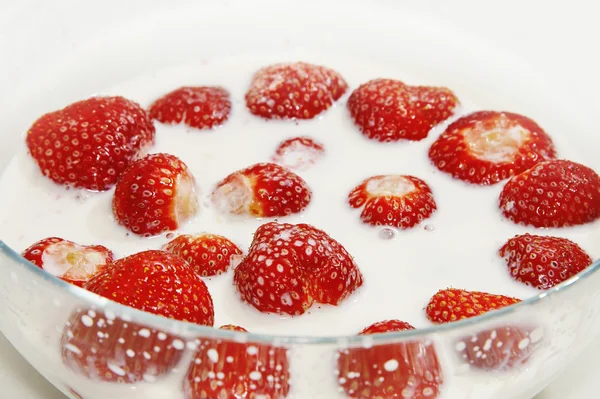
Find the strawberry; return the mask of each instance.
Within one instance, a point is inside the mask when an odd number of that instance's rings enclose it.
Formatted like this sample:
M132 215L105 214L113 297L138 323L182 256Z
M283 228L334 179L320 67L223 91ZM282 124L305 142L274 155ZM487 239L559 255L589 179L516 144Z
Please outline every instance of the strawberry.
M304 210L311 200L312 193L306 182L299 176L285 168L273 163L260 163L235 172L226 177L218 183L212 195L212 200L214 204L221 213L237 215L249 215L255 217L265 217L286 216Z
M506 217L515 223L540 227L563 227L583 224L594 221L600 217L600 176L590 168L574 162L563 160L554 160L539 163L534 167L519 174L510 179L504 187L500 196L500 208Z
M135 162L123 173L116 186L112 204L113 213L117 221L133 233L144 236L156 235L169 230L174 230L197 213L199 206L196 191L196 182L187 165L175 156L167 154L151 154Z
M301 62L278 64L265 67L256 72L245 97L247 106L251 113L266 119L311 119L326 110L346 92L348 85L338 72L325 67Z
M225 237L205 233L197 235L181 235L166 244L162 249L183 258L197 273L203 277L218 275L226 272L233 261L243 253L235 244Z
M103 246L98 245L94 246L88 246L80 245L74 242L55 237L49 237L35 243L22 252L22 256L38 267L55 276L69 283L82 287L85 283L113 261L113 252Z
M150 250L142 252L117 260L109 267L105 269L87 283L84 288L92 292L122 304L169 318L204 325L213 326L214 314L212 299L205 284L189 265L181 258L165 251Z
M401 343L376 345L365 348L353 348L340 352L338 360L338 383L349 398L356 399L379 398L384 399L401 398L424 399L433 399L438 397L443 378L441 368L433 345L415 341ZM397 320L388 320L373 324L362 331L359 335L366 335L409 330L415 329L410 324Z
M191 363L183 384L184 399L202 399L207 398L232 399L247 398L280 399L285 398L288 394L290 386L289 362L285 348L256 343L245 343L226 340L201 338L194 359ZM243 328L236 326L236 331L247 332Z
M167 94L154 102L149 109L149 113L150 117L166 124L178 124L182 122L191 127L201 129L208 129L224 124L228 118L231 110L231 103L228 92L224 89L220 87L203 87L182 87Z
M511 275L514 279L537 288L545 290L563 282L580 272L592 264L593 260L588 254L575 243L565 238L525 234L516 236L508 241L499 251L499 255L505 259Z
M361 219L365 223L377 226L384 225L407 229L413 227L432 215L437 207L432 193L428 185L422 180L413 176L399 175L381 175L368 178L350 192L348 197L350 205L354 208L362 208Z
M248 332L245 328L235 325L230 324L219 327L219 329L232 331L243 332Z
M533 352L532 340L530 336L530 330L514 326L502 326L497 328L481 331L458 342L455 347L461 358L475 367L488 370L503 370L516 367L526 362ZM455 289L441 290L432 297L426 309L427 317L434 323L445 323L473 317L508 306L518 303L520 299L480 292Z
M63 363L71 370L92 380L120 383L153 382L156 378L168 374L179 362L184 352L184 341L177 337L149 327L126 321L109 312L101 313L90 309L73 314L65 326L61 339L61 353Z
M429 157L438 169L451 175L456 178L473 184L490 185L520 173L532 167L540 161L554 159L555 151L551 138L532 120L524 116L508 112L480 111L460 118L449 126L445 131L432 145L429 151Z
M155 129L147 114L138 104L121 97L93 97L70 105L63 109L43 115L33 124L27 133L26 140L29 151L44 175L58 184L102 192L112 187L123 172L139 154L154 142Z
M296 315L304 313L314 302L337 305L363 284L363 276L352 258L342 246L324 232L306 224L293 225L270 222L258 228L247 256L235 270L234 282L243 299L261 312Z
M272 158L273 161L288 168L301 170L306 169L317 161L324 154L324 146L309 137L296 137L283 141L277 148L275 154Z
M441 87L410 86L396 80L386 79L376 79L363 84L351 93L347 103L348 110L356 125L366 137L382 142L393 142L401 139L418 141L426 138L432 128L450 117L459 103L457 98L449 89Z

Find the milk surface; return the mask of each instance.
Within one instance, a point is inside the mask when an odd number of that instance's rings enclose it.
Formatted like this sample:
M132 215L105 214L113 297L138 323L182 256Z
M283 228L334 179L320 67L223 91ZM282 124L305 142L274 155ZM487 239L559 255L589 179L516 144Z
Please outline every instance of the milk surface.
M213 85L225 87L231 94L232 112L226 124L214 130L206 131L157 123L156 144L149 152L164 152L176 155L188 165L197 180L201 207L198 215L175 232L151 238L139 238L117 224L111 213L112 190L96 193L66 189L43 177L23 145L0 178L0 238L19 252L41 238L56 236L83 244L103 245L113 250L117 258L149 249L158 249L176 234L207 232L227 236L246 252L258 226L274 219L234 219L216 212L209 197L217 182L232 172L259 162L269 162L281 142L291 137L308 136L325 146L325 154L311 166L297 172L312 188L313 198L306 211L277 220L289 223L309 223L329 233L353 255L364 277L364 286L338 306L314 305L305 315L294 317L262 313L240 300L233 284L233 269L223 275L205 279L215 304L215 326L235 323L254 333L302 336L330 336L353 335L374 322L394 318L406 321L418 328L430 326L423 311L430 297L440 289L451 287L508 295L524 299L540 292L512 280L497 250L510 238L526 232L566 237L578 243L596 260L600 255L600 222L570 228L542 230L515 225L503 217L497 205L503 183L488 187L469 185L440 172L430 163L427 153L430 145L444 129L447 122L433 129L427 139L417 142L381 143L366 139L354 125L345 105L351 91L368 80L381 77L398 79L410 84L440 84L424 76L407 76L401 66L371 63L367 60L317 53L304 56L301 60L328 66L340 72L350 86L348 92L329 110L310 121L268 121L254 116L245 108L244 97L253 73L260 67L273 63L299 61L297 54L275 54L214 59L155 72L90 95L121 95L147 107L157 98L182 85ZM432 189L438 208L432 217L412 229L396 231L392 238L380 228L362 224L359 210L352 209L347 202L348 193L367 177L383 174L408 174L424 179ZM593 160L580 158L564 133L546 129L555 142L559 157L593 165ZM462 104L455 117L486 108L486 104L472 104L464 93L455 92ZM169 391L170 380L165 380L165 392Z

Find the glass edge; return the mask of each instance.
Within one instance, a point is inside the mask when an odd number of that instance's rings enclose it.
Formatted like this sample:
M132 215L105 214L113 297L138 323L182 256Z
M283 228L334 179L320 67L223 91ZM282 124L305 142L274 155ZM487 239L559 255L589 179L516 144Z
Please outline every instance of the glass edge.
M244 333L219 329L187 322L169 319L130 307L110 300L63 281L47 273L24 258L0 239L0 251L19 264L44 282L49 283L86 302L101 309L109 308L117 313L128 313L134 317L135 322L146 323L150 326L170 330L176 327L187 334L196 334L200 336L223 338L243 338L244 341L262 343L298 345L337 345L341 342L349 344L360 344L364 337L357 335L347 335L322 337L314 336L293 336ZM373 342L390 341L397 339L415 338L457 330L473 325L502 318L504 316L515 312L522 308L536 304L549 297L553 297L575 285L577 281L586 279L600 269L600 259L597 259L587 268L577 275L550 289L528 298L524 299L516 304L475 317L449 323L411 330L372 335Z

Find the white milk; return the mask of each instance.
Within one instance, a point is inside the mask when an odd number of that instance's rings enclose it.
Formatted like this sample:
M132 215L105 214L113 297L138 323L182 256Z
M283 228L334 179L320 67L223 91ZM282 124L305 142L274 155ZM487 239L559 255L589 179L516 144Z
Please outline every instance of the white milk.
M244 95L254 71L269 63L299 60L293 54L236 58L223 58L161 71L126 82L98 94L105 95L122 95L147 107L158 97L182 85L220 85L229 90L233 104L232 114L225 125L212 131L202 131L157 123L156 145L150 151L175 154L189 166L199 185L201 209L195 219L181 227L177 233L209 232L226 236L247 251L256 227L270 220L231 220L215 212L210 203L210 194L217 182L230 173L255 163L269 161L279 143L291 137L310 136L325 146L325 155L308 169L298 172L313 190L313 199L305 212L278 220L293 223L308 223L326 231L352 254L364 276L364 286L338 307L315 305L304 315L297 317L263 314L240 300L232 283L233 272L205 280L213 297L215 308L215 325L238 324L255 333L315 336L352 335L376 321L395 318L409 322L418 328L430 325L423 310L431 296L440 289L451 287L509 295L524 299L539 292L511 279L496 251L512 236L526 232L564 236L576 241L595 259L600 256L600 222L572 228L542 231L515 225L503 218L496 203L503 184L487 187L467 185L437 170L427 157L429 147L446 125L435 128L424 141L416 142L380 143L365 138L353 124L345 105L348 94L360 84L374 78L383 77L399 79L411 84L429 84L427 78L405 75L401 67L330 55L314 54L301 60L325 65L339 71L351 86L348 93L332 108L312 121L267 121L252 115L245 107ZM147 249L158 249L168 240L164 235L153 238L139 238L115 223L111 210L112 190L102 193L90 193L64 189L42 176L23 145L0 179L0 238L17 251L21 251L37 240L50 236L57 236L84 244L101 244L113 250L118 258ZM366 177L382 174L410 174L425 180L433 191L438 208L434 215L415 228L398 232L393 239L381 239L378 228L362 224L359 210L350 209L347 194ZM555 141L559 157L586 163L559 132L548 131ZM463 104L458 114L485 108L485 104L472 104L459 92L455 92Z

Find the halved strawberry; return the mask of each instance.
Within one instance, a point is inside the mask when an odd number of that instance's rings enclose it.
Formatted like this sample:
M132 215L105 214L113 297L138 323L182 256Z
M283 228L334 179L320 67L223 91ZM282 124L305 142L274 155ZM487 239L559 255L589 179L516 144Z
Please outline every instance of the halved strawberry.
M499 371L516 367L526 362L534 351L534 344L531 337L531 329L514 326L502 326L497 328L481 331L456 343L455 347L460 357L470 364L478 368ZM481 315L485 313L518 303L519 299L481 292L452 289L441 290L432 297L426 309L428 319L436 324L451 322Z
M449 89L442 87L410 86L396 80L386 79L376 79L363 84L353 91L348 100L347 106L355 124L367 138L383 142L397 141L401 139L418 141L426 138L431 129L451 116L459 103L457 98Z
M194 360L191 363L183 384L184 399L236 399L243 398L282 399L287 396L290 388L290 381L289 364L285 348L250 342L243 343L226 340L201 338ZM247 332L243 328L235 326L237 331Z
M307 184L301 177L279 165L271 163L260 163L235 172L226 177L218 183L212 195L213 203L221 213L237 215L249 215L255 217L265 217L286 216L304 210L311 200L311 191Z
M91 246L80 245L74 242L55 237L49 237L35 243L22 252L22 256L29 261L50 274L70 283L81 287L90 279L113 261L113 253L108 248L99 245Z
M144 236L149 236L176 229L183 223L195 215L199 207L195 180L185 163L175 156L167 154L151 154L135 162L123 173L116 186L112 204L113 213L119 224L136 234Z
M293 225L270 222L258 228L247 256L235 270L234 282L243 299L261 312L297 315L304 313L314 302L337 305L363 284L363 277L356 264L343 246L322 231L306 224Z
M577 163L565 160L553 160L540 163L533 167L512 178L506 183L500 196L500 208L506 217L515 223L540 227L561 227L579 225L594 221L600 217L600 176L590 168Z
M63 109L43 115L34 123L27 133L26 140L29 151L44 175L59 184L97 191L103 191L112 187L123 172L140 153L154 142L155 129L146 112L136 103L121 97L93 97L70 105Z
M405 343L374 345L367 348L353 348L343 351L339 354L337 375L339 384L349 398L356 399L378 398L385 399L400 398L423 399L433 399L438 397L443 380L442 371L433 345L415 341ZM397 320L389 320L376 323L364 329L359 335L366 335L415 329L410 324Z
M218 275L227 271L236 256L240 256L242 252L233 242L226 238L218 235L204 233L196 235L181 235L171 241L164 246L163 250L170 252L183 258L197 273L203 277Z
M592 264L593 260L579 245L565 238L525 234L516 236L503 245L498 254L505 259L511 276L516 280L540 289L548 289L565 281L585 269Z
M245 97L247 106L251 113L267 119L311 119L326 110L346 92L348 85L338 72L325 67L302 62L278 64L265 67L256 72Z
M201 129L209 129L225 123L229 116L231 109L231 103L228 92L224 89L220 87L213 87L202 86L198 87L182 87L167 94L154 102L151 106L149 110L150 117L163 123L172 124L178 124L182 122L191 127Z
M382 175L368 178L350 192L348 197L350 205L354 208L362 208L361 218L364 223L378 226L383 225L392 226L404 229L413 227L432 215L437 207L432 193L428 185L422 180L413 176L399 175Z
M180 338L153 328L126 321L109 312L103 313L89 309L73 314L65 326L61 340L61 352L63 363L71 370L92 380L120 383L152 382L158 378L169 373L179 362L185 350L184 341Z
M229 325L224 325L220 327L219 328L219 329L232 331L243 332L248 332L246 329L240 326L235 325L231 324L227 324Z
M475 184L490 185L525 171L541 161L549 160L555 158L555 150L551 139L540 126L527 117L508 112L480 111L463 117L452 123L438 139L433 143L429 151L429 157L436 167L458 179Z
M164 251L150 250L125 257L114 262L110 267L106 268L87 283L84 287L89 291L125 305L169 318L205 325L213 326L214 314L212 299L206 286L198 274L180 257Z
M309 137L296 137L283 141L277 148L275 154L272 158L273 161L286 167L292 169L305 169L316 162L323 154L325 150L323 145L315 141Z

